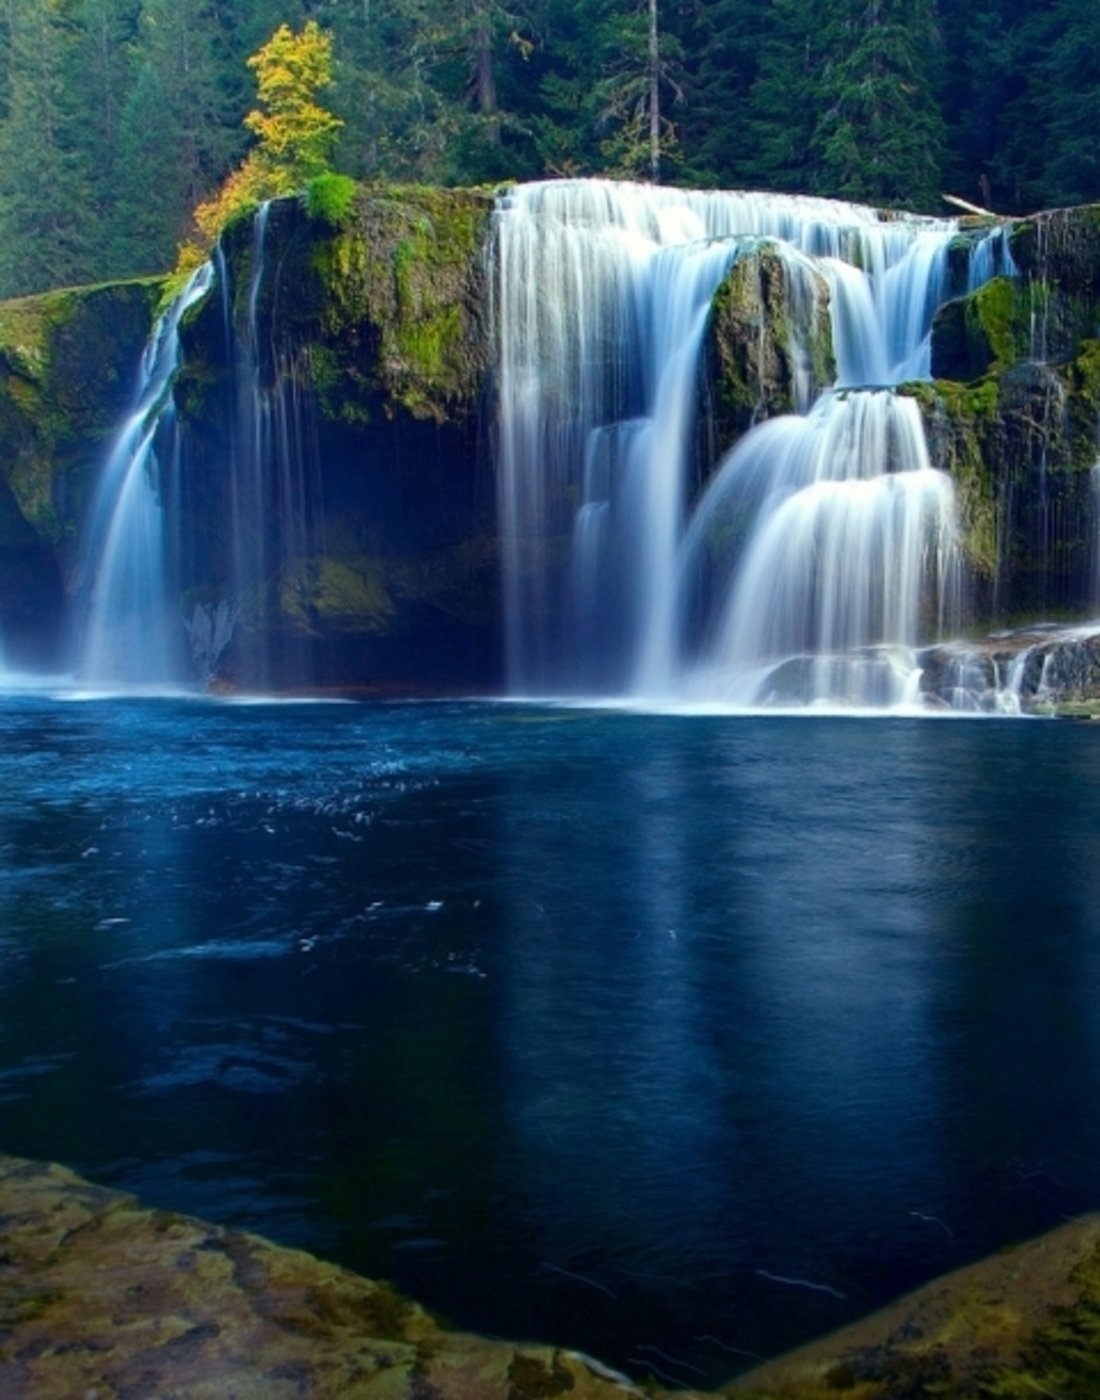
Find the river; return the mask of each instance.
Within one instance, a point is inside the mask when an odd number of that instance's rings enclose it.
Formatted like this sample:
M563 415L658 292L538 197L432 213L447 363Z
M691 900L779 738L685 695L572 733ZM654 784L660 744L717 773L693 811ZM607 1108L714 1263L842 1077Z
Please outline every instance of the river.
M670 714L513 703L226 703L188 697L85 700L46 691L0 695L0 1148L59 1161L153 1203L258 1231L394 1282L462 1328L575 1345L635 1374L700 1385L854 1318L929 1278L1100 1202L1100 726L1049 721Z

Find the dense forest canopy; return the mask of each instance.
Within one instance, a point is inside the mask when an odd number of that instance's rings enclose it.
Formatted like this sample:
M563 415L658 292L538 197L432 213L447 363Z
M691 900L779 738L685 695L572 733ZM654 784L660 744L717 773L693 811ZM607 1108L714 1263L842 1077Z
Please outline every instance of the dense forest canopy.
M337 169L355 177L469 184L559 174L615 174L697 185L801 191L940 212L945 190L1006 214L1100 198L1100 163L1090 119L1100 92L1100 9L1071 0L675 0L172 0L0 0L0 296L169 267L193 227L193 213L245 159L256 138L243 123L257 96L248 61L284 22L296 30L314 19L332 39L332 80L325 103L339 121L332 157Z

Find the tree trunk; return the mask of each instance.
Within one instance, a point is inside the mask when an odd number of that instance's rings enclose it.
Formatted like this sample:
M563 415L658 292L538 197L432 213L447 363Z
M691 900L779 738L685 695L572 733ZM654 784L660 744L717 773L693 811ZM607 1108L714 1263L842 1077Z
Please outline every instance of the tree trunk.
M496 145L500 143L499 123L497 119L497 98L492 58L492 33L490 16L485 5L478 5L475 34L474 81L478 112L487 119L487 137L491 144Z
M660 99L659 95L660 63L658 9L658 0L648 0L649 30L648 59L648 91L650 174L654 184L660 180Z

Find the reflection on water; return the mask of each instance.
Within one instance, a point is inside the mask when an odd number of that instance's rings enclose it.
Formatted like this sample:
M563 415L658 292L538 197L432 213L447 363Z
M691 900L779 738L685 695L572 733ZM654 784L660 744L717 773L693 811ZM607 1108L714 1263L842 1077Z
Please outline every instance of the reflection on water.
M573 1343L630 1369L697 1384L857 1315L934 1274L1099 1202L1100 730L1075 725L651 716L476 705L224 706L174 700L64 704L26 695L3 700L0 811L0 1094L4 1150L60 1159L157 1202L251 1227L395 1280L464 1327Z

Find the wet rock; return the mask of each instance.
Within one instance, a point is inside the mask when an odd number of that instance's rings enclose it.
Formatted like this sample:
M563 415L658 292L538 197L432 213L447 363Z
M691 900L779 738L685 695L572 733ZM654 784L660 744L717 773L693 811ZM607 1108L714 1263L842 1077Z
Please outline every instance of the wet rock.
M36 1400L44 1396L162 1397L166 1400L282 1400L305 1395L325 1400L611 1400L671 1394L650 1380L643 1388L577 1352L545 1346L491 1341L442 1329L424 1310L387 1287L294 1250L184 1216L145 1208L129 1196L93 1185L61 1167L0 1156L0 1393L8 1400ZM855 1400L925 1400L925 1396L1021 1398L1037 1392L1078 1400L1100 1394L1100 1218L1094 1215L936 1281L872 1317L744 1375L721 1389L732 1400L816 1400L845 1393Z
M5 1225L0 1267L0 1393L8 1400L32 1400L43 1396L162 1397L166 1400L282 1400L305 1395L324 1400L517 1400L568 1393L572 1400L618 1400L641 1393L631 1384L600 1375L578 1354L547 1347L510 1345L443 1331L423 1310L388 1288L294 1250L182 1216L143 1208L129 1196L96 1187L60 1167L0 1157L0 1217Z
M721 454L754 424L779 414L806 410L815 397L836 378L826 280L802 257L778 244L762 241L759 247L738 257L714 299L706 349L712 393L715 446Z

